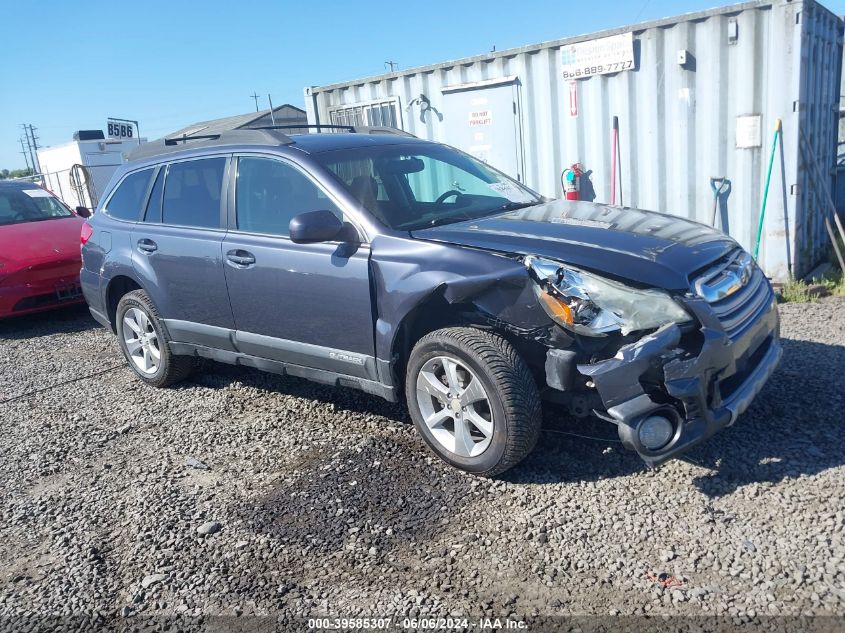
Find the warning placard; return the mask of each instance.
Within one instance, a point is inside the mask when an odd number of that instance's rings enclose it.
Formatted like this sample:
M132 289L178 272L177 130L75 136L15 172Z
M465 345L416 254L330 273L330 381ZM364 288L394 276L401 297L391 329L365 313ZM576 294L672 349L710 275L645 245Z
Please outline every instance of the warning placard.
M484 110L470 111L469 116L469 126L479 126L490 125L492 122L492 111L488 109L482 109Z

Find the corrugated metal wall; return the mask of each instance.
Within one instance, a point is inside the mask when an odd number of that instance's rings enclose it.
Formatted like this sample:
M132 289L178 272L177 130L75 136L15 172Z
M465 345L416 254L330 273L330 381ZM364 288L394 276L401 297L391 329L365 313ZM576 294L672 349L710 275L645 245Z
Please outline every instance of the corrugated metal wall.
M617 115L620 123L621 193L624 205L676 214L709 224L714 203L709 177L724 176L732 181L731 191L719 210L719 225L748 249L753 248L776 118L783 120L783 151L776 151L759 261L769 276L779 280L804 273L822 257L827 241L822 223L823 199L818 183L801 159L800 134L805 134L827 178L835 163L841 56L842 21L814 1L751 2L655 22L345 83L305 89L309 123L330 122L329 109L396 97L404 129L418 136L447 143L444 121L433 115L421 122L412 100L424 94L433 107L443 112L444 87L515 76L524 182L546 195L561 196L560 174L570 163L581 162L590 173L597 203L610 201L611 135L612 118ZM563 79L561 46L629 31L634 33L636 69L576 81L577 117L570 114L570 83ZM761 144L750 148L736 147L737 116L760 115ZM688 51L687 64L678 64L678 51Z

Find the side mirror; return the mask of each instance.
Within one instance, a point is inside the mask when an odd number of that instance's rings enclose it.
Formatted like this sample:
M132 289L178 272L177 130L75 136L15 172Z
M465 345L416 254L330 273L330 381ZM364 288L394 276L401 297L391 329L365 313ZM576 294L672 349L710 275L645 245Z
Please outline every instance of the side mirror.
M320 210L302 213L292 218L289 224L289 237L295 243L315 243L331 241L337 239L344 226L341 220L333 213L327 210Z
M77 206L75 209L76 214L84 218L90 218L92 214L90 210L86 207L81 206Z

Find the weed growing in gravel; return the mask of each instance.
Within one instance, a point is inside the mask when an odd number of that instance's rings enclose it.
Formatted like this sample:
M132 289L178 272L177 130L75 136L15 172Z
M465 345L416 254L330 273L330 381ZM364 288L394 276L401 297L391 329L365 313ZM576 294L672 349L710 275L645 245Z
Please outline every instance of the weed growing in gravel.
M799 302L813 302L824 296L845 296L845 277L840 273L832 274L828 272L822 279L809 283L803 280L791 279L781 287L778 293L778 299L780 303Z

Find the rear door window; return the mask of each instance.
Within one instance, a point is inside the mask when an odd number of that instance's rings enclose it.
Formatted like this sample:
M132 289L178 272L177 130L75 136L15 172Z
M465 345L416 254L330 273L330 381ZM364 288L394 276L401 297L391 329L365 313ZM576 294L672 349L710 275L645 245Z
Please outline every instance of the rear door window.
M224 157L200 159L169 164L165 182L162 209L162 220L164 224L205 228L220 228L221 194L226 161Z
M132 173L125 177L110 198L106 206L105 211L109 216L123 220L135 222L139 219L154 169L145 169L140 171Z

